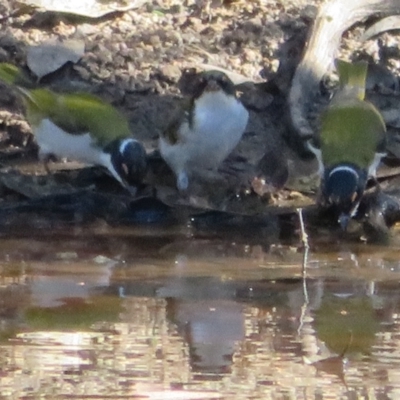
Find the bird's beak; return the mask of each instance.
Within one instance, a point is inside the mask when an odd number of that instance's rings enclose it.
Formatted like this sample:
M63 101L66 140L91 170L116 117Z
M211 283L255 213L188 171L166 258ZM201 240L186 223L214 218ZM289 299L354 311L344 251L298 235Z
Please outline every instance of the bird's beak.
M136 197L138 190L138 188L130 185L123 179L122 178L122 183L125 189L129 192L130 196L135 197Z
M338 219L339 225L340 223L341 228L343 231L347 231L347 229L350 219L351 218L349 214L347 214L341 213Z
M205 89L205 91L210 92L214 92L220 90L220 86L218 84L215 80L209 80Z

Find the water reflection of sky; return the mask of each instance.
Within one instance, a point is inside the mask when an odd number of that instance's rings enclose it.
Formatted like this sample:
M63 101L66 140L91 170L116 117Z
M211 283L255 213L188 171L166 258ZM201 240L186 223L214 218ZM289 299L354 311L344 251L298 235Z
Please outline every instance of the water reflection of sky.
M302 272L302 253L294 246L271 246L267 248L230 241L168 237L146 239L121 235L117 238L76 237L60 242L46 238L42 240L3 240L0 244L0 335L1 394L17 398L25 396L69 396L77 399L93 396L152 398L283 398L314 398L329 393L331 397L348 398L373 394L377 398L395 397L400 389L399 317L399 251L394 247L330 246L311 251L305 281Z

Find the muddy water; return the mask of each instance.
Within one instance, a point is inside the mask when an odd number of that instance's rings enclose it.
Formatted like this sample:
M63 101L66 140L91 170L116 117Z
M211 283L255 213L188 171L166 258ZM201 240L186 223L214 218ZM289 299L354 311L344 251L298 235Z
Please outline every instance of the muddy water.
M65 228L53 232L42 230L0 237L0 398L153 399L355 399L361 398L400 399L400 248L395 239L386 247L359 244L321 243L314 240L304 271L303 254L296 241L282 245L263 237L248 244L245 233L241 239L225 239L217 235L197 237L186 231L172 231L153 228L119 230L97 225L89 229Z

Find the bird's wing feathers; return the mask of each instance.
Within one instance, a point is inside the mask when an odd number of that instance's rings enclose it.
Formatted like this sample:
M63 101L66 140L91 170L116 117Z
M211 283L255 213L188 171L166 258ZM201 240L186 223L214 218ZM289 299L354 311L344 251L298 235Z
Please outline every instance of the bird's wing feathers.
M21 87L30 88L34 87L34 83L24 72L14 65L7 63L0 63L0 80L10 85L23 86Z
M321 120L321 148L325 166L343 162L352 162L363 167L368 167L373 161L375 151L384 148L386 127L382 117L378 110L370 103L356 98L352 98L330 107L323 114Z
M37 90L25 91L25 97L28 101L27 114L32 123L36 123L43 118L48 118L58 126L69 133L78 135L83 133L90 132L98 145L105 146L115 139L128 137L130 134L128 123L125 117L113 107L105 103L96 97L85 93L65 94L56 94L45 89L35 89Z
M64 130L71 134L81 134L90 132L98 145L105 146L115 139L130 137L130 132L128 123L126 119L120 112L110 105L104 102L95 96L85 93L63 94L55 93L46 89L33 89L34 84L24 72L14 65L6 63L0 63L0 79L6 83L14 86L22 95L25 101L27 110L27 118L31 125L37 126L43 118L47 118Z
M179 105L173 114L169 123L166 129L162 132L161 136L172 145L176 144L179 140L180 142L184 139L182 136L180 127L186 122L190 127L192 123L192 101L189 99L182 99Z

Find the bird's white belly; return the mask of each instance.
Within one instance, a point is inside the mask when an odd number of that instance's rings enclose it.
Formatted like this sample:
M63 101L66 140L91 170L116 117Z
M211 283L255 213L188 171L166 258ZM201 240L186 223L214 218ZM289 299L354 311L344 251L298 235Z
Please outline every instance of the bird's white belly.
M179 133L179 142L172 145L162 139L160 141L160 151L166 161L175 171L192 170L199 168L217 168L239 143L247 124L248 118L248 112L242 104L232 96L227 96L221 92L211 92L204 94L201 98L196 101L196 110L193 122L193 131L187 123L181 127Z
M48 119L44 119L34 131L35 137L40 150L39 154L41 158L51 154L59 158L65 158L78 161L89 164L95 164L104 165L103 159L104 157L102 152L94 145L93 141L88 133L77 135L72 135L61 129L51 121Z
M187 135L193 135L194 139L192 142L188 139L188 147L191 148L192 158L190 162L196 165L203 165L206 167L217 168L238 144L246 127L248 119L248 112L238 100L231 96L228 97L220 92L211 92L205 94L197 101L194 121L194 125L198 133L188 132Z

